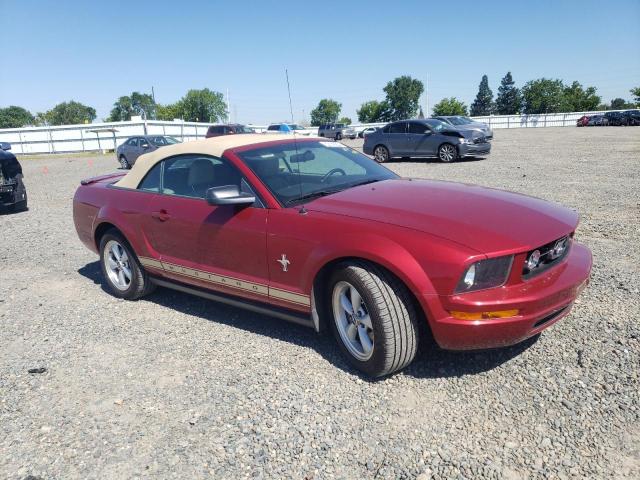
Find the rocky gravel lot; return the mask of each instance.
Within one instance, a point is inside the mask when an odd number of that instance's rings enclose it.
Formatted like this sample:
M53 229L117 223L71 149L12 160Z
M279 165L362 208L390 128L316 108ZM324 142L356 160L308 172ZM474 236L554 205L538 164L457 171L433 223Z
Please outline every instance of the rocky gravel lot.
M594 251L592 281L571 314L533 341L505 350L463 353L425 351L409 368L393 377L371 383L346 366L331 338L291 324L164 289L136 303L118 300L104 291L96 256L81 246L72 224L71 199L80 179L115 169L114 156L68 156L22 158L30 202L29 212L0 216L0 479L203 478L420 478L482 478L505 479L546 478L640 478L639 372L640 368L640 127L496 130L492 155L485 160L443 164L432 161L395 161L388 166L402 175L469 182L517 191L559 202L581 211L582 221L576 236ZM27 373L38 366L47 369L42 373Z

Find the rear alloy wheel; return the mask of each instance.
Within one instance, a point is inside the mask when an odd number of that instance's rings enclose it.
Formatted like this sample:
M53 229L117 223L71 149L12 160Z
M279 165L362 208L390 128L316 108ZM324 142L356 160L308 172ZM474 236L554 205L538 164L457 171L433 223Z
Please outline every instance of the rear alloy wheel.
M120 298L132 300L137 299L151 292L156 287L150 281L125 239L115 230L110 230L100 239L100 260L102 273L113 295Z
M380 145L374 148L374 159L379 163L383 163L388 161L390 157L388 149L384 146Z
M124 155L121 155L119 158L119 162L121 166L122 169L130 169L131 167L129 163Z
M439 147L438 152L438 158L443 162L448 163L454 161L457 157L457 152L455 147L451 144L445 143Z
M332 317L331 328L340 347L349 362L357 369L373 377L384 376L404 368L415 358L418 344L418 333L417 316L410 296L406 288L400 281L378 266L363 261L345 264L335 272L331 279L329 294L330 310Z

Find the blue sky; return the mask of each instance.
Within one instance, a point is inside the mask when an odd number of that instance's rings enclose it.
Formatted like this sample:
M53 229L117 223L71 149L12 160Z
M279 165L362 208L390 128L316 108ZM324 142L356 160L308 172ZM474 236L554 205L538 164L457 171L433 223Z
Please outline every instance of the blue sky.
M0 106L20 105L34 112L47 110L59 102L74 99L95 107L99 119L107 116L115 99L136 90L150 92L153 85L158 103L177 101L189 88L208 88L225 93L229 88L232 120L261 124L290 118L284 68L289 69L295 121L303 119L321 98L333 98L344 104L342 113L356 120L356 110L363 101L385 98L381 88L394 77L407 74L423 80L430 76L430 105L444 97L455 96L470 104L475 96L482 74L487 74L495 95L502 76L510 70L518 86L543 76L595 86L605 102L617 97L630 98L629 88L640 85L640 1L472 1L316 1L312 2L228 1L111 1L107 2L0 0L2 27Z

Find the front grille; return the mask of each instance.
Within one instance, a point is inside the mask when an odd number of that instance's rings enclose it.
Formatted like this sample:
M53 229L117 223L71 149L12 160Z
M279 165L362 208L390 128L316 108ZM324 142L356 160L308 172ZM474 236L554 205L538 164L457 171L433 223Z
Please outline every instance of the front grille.
M478 144L486 143L487 141L486 137L482 136L484 137L478 137L473 139L473 143Z
M527 253L523 267L522 276L524 279L528 279L537 275L547 270L562 261L566 256L570 248L571 242L571 236L567 235L542 246ZM534 254L534 252L539 252L539 262L534 268L530 268L529 264L529 260ZM565 246L560 253L558 247L562 245L563 241Z
M534 324L533 329L535 329L551 321L559 316L569 308L568 306L567 306L555 311L541 319L537 322Z

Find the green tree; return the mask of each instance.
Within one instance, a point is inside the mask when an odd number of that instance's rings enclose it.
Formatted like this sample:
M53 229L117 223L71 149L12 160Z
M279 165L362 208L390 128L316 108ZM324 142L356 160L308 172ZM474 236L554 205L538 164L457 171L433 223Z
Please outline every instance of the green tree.
M18 128L33 124L35 120L34 116L27 110L18 106L10 106L5 108L0 108L0 128Z
M524 113L529 114L554 113L559 112L562 105L564 95L564 86L562 81L558 79L550 79L543 78L527 82L522 89Z
M136 92L132 92L131 96L122 96L115 102L107 121L126 121L130 120L131 116L138 115L142 116L147 119L155 119L157 114L157 106L152 96L148 94Z
M178 118L182 118L183 115L182 110L182 106L180 102L175 103L166 105L156 104L156 116L158 120L162 120L171 121Z
M621 98L616 98L612 100L611 101L609 108L613 110L618 110L629 109L634 107L634 104L625 100Z
M206 88L199 90L193 89L188 91L184 97L178 101L178 107L182 112L182 117L185 121L206 122L215 123L227 118L227 110L222 93L213 91Z
M596 94L596 87L589 87L585 90L579 82L575 81L569 86L563 88L563 97L559 111L562 112L576 112L597 110L602 98Z
M467 107L465 104L454 97L442 99L439 103L435 104L432 110L434 116L444 116L459 115L464 116L468 115Z
M388 83L383 89L386 94L386 103L389 108L388 118L384 120L392 121L410 118L414 118L418 110L420 95L424 92L424 87L422 82L409 76L401 76Z
M332 99L321 99L316 108L313 109L310 113L312 126L317 126L328 123L334 123L338 118L342 105L338 102Z
M470 113L473 116L485 116L490 115L494 112L493 93L489 86L487 75L483 75L479 87L477 95L471 106Z
M339 123L347 125L351 125L352 123L352 122L351 118L344 116L339 119L338 122Z
M636 104L640 104L640 87L635 87L630 90L630 93L634 96L634 100Z
M502 78L495 104L495 110L498 115L513 115L521 113L522 103L522 97L519 89L515 87L515 83L510 72L506 72L508 73Z
M357 109L358 120L363 123L375 123L385 121L388 119L388 112L389 108L386 102L373 101L364 102L358 110Z
M96 118L96 112L94 108L87 106L72 100L71 101L58 104L52 109L45 113L45 118L50 125L64 125L90 123Z

